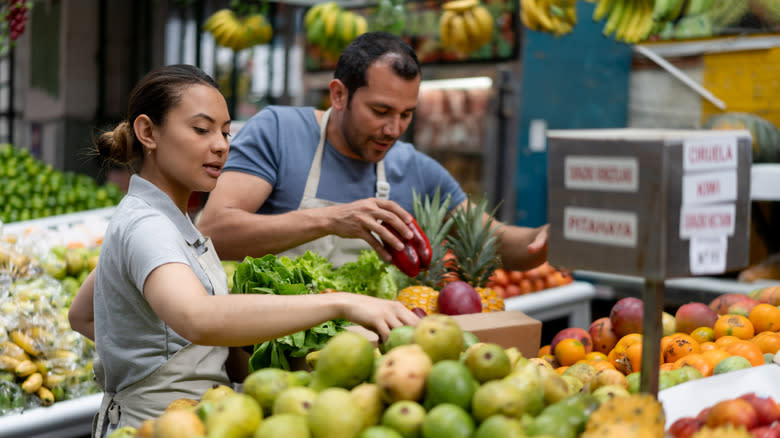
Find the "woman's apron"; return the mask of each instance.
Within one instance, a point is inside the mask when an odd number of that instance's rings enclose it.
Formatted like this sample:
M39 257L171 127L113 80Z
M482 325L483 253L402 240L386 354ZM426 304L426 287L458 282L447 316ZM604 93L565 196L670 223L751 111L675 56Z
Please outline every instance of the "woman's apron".
M198 400L206 390L215 384L231 385L225 370L225 362L228 356L228 347L203 346L191 343L179 350L159 368L147 377L114 394L104 393L99 412L95 416L93 422L93 438L103 438L112 431L123 426L139 427L144 420L158 417L161 413L158 409L179 398L189 398ZM205 242L190 247L211 283L215 295L228 294L226 275L210 239L206 237ZM96 380L101 387L105 381L103 369L96 360L94 369Z
M317 253L330 261L336 267L357 259L361 250L371 249L370 245L363 239L355 238L344 238L334 235L327 235L278 254L278 256L287 256L292 258L302 255L308 250ZM310 167L303 195L298 210L326 207L341 204L332 201L316 198L322 167L322 161L327 125L331 109L328 109L323 116L320 129L320 137L311 167ZM383 159L376 164L377 181L375 198L380 199L389 199L390 187L386 179Z

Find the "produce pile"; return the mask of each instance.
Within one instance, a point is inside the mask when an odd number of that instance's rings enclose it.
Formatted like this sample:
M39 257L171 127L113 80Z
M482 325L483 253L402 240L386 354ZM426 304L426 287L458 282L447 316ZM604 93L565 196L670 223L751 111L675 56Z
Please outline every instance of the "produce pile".
M572 276L565 270L561 270L546 262L537 267L526 271L508 270L502 268L496 269L491 276L487 285L498 293L504 299L552 288L566 285L573 282Z
M341 51L358 36L368 31L368 23L365 17L350 11L342 9L335 1L317 3L308 10L304 17L304 25L306 29L306 41L319 47L329 56L337 58Z
M66 289L63 284L45 273L37 261L22 253L15 244L15 240L5 236L0 243L0 335L0 415L20 412L27 408L50 405L56 401L72 399L99 391L92 379L93 344L81 335L71 330L67 317L69 305L76 291Z
M273 35L273 30L270 24L262 13L254 12L248 14L244 16L240 16L230 9L220 9L210 16L203 24L203 30L211 33L218 45L230 48L235 51L240 51L253 46L268 43L271 39Z
M712 429L720 427L724 429L720 436L732 438L776 438L780 435L780 405L770 397L759 397L753 391L737 397L720 401L701 410L696 417L684 417L677 420L670 426L668 432L673 438L708 437L714 437Z
M49 165L33 157L26 149L14 147L10 144L0 144L0 194L5 201L0 207L0 222L7 223L112 206L118 204L123 195L119 187L111 183L100 186L91 177L70 172L62 172L55 170Z
M343 332L330 339L311 361L312 370L288 371L270 368L254 371L244 381L239 393L223 385L207 390L199 400L179 399L172 402L161 416L145 420L138 429L129 427L108 437L131 436L141 437L166 436L165 431L179 430L182 436L198 436L242 438L286 437L339 438L402 437L440 438L551 436L566 438L583 437L629 436L620 432L646 430L649 436L662 436L665 416L661 404L650 396L613 393L608 384L597 388L595 381L589 381L582 392L572 393L565 379L550 369L525 358L515 349L478 341L471 333L462 331L453 318L445 315L428 315L415 327L397 327L385 343L375 349L364 336L351 332Z

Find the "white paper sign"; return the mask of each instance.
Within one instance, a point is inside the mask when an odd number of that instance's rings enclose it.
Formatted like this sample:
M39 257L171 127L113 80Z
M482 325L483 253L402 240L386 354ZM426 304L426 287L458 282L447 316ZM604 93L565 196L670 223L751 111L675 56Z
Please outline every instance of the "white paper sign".
M639 182L639 168L637 158L614 157L567 156L564 160L565 180L565 187L569 189L577 189L622 192L637 192Z
M638 219L636 213L619 211L573 207L565 207L564 212L564 237L569 240L582 241L616 246L633 247L637 246Z
M680 238L685 239L699 235L706 235L731 236L734 234L736 209L735 204L721 204L719 205L697 206L685 206L681 208L680 221Z
M715 137L705 136L697 138L691 138L684 140L683 149L683 166L684 172L730 168L736 168L738 163L737 154L737 136L721 136Z
M728 201L736 201L737 195L737 170L710 172L687 175L683 175L682 200L682 205L713 203Z
M699 236L695 236L690 239L690 270L693 275L718 274L725 272L726 267L727 245L727 236L715 236L709 237Z

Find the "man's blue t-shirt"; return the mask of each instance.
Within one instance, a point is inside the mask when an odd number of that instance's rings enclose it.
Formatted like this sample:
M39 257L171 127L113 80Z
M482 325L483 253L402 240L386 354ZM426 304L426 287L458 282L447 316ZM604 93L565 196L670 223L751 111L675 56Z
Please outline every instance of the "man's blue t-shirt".
M269 106L250 118L232 141L227 161L224 167L224 171L237 171L257 176L270 183L273 189L268 199L256 213L279 214L298 209L320 135L320 129L312 107L295 107ZM387 153L384 160L386 177L390 187L390 198L409 212L413 214L413 189L424 198L426 194L433 196L437 187L441 187L442 200L451 193L450 207L458 206L467 196L451 175L435 160L417 151L411 144L397 141ZM338 203L346 203L375 196L376 178L375 164L344 156L326 140L323 154L321 176L316 197Z

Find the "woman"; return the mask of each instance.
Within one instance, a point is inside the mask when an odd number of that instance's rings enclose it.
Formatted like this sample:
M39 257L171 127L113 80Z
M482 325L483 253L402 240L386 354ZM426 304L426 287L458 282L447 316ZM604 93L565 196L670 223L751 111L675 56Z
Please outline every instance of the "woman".
M228 154L230 118L225 101L213 79L191 65L167 66L146 75L131 92L127 121L100 136L96 145L99 155L111 162L129 165L136 172L131 178L128 192L115 211L104 238L99 265L81 287L68 314L73 329L94 340L99 360L94 373L105 394L92 435L102 437L115 428L128 425L138 427L143 420L160 415L171 401L184 397L198 399L213 383L230 384L226 369L229 347L251 345L306 329L328 320L343 317L375 331L384 339L394 326L415 324L419 319L399 303L346 293L299 296L228 295L226 277L211 241L200 234L185 211L192 191L212 191ZM246 366L246 355L239 362Z

